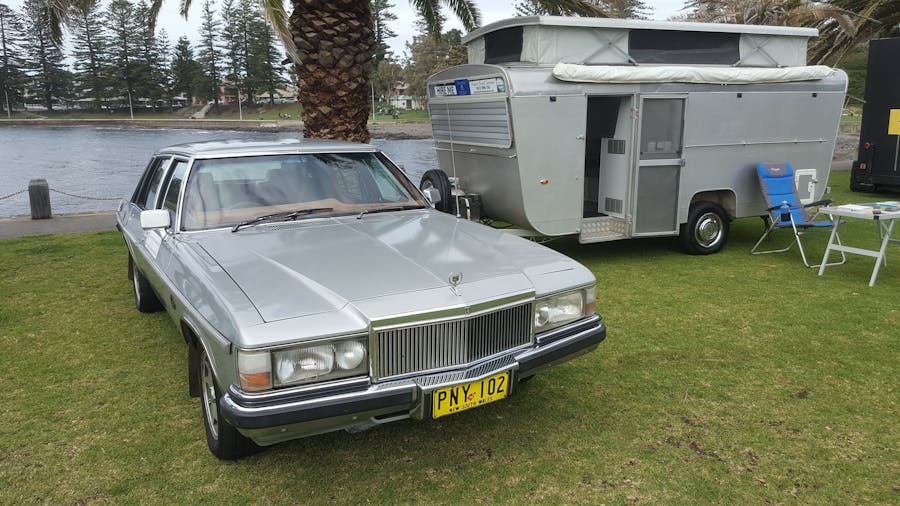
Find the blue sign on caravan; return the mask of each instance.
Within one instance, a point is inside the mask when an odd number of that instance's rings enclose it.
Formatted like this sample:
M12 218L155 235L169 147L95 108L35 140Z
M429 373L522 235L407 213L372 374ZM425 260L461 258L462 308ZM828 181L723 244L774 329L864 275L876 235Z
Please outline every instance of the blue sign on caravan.
M470 87L468 79L456 79L454 82L456 90L456 95L460 96L471 95Z

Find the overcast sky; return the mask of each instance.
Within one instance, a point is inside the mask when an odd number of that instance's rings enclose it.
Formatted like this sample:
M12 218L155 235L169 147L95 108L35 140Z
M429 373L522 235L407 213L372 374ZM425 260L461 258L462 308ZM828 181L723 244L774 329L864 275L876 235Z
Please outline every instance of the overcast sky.
M192 5L187 22L178 13L179 0L164 0L157 27L167 29L170 41L173 45L180 36L185 35L194 43L200 39L199 34L200 19L203 0L192 0ZM393 0L394 4L392 10L398 19L389 25L398 36L388 41L396 56L402 56L405 49L405 43L415 35L415 16L408 0ZM482 14L482 24L485 25L514 15L513 0L475 0ZM664 20L678 13L684 4L684 0L647 1L653 8L652 19ZM25 0L0 0L0 2L18 11ZM447 12L448 21L446 29L457 28L462 29L461 25Z

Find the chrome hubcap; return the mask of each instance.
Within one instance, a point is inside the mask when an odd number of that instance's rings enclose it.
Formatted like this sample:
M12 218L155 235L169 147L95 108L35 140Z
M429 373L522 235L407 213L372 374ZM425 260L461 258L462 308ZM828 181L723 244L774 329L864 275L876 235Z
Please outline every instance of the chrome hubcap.
M216 396L213 376L211 367L206 357L204 357L201 366L201 375L202 399L207 422L210 433L214 439L218 439L218 415L216 407Z
M698 219L694 234L697 243L706 248L710 247L717 243L722 238L723 232L723 223L720 217L716 214L710 212L703 215Z

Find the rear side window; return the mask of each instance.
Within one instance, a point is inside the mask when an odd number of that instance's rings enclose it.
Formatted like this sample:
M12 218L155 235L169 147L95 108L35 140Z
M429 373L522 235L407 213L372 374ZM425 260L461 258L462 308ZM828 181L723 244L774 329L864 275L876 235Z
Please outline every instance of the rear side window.
M170 157L156 157L151 162L146 171L132 200L136 205L142 209L152 209L156 208L161 182L169 161Z

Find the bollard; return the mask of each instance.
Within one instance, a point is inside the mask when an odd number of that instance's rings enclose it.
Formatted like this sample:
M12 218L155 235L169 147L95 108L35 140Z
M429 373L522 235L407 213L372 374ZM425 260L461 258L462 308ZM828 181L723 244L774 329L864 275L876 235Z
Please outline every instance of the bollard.
M45 179L34 179L29 182L28 189L32 219L34 220L51 218L51 208L49 190L49 185Z

